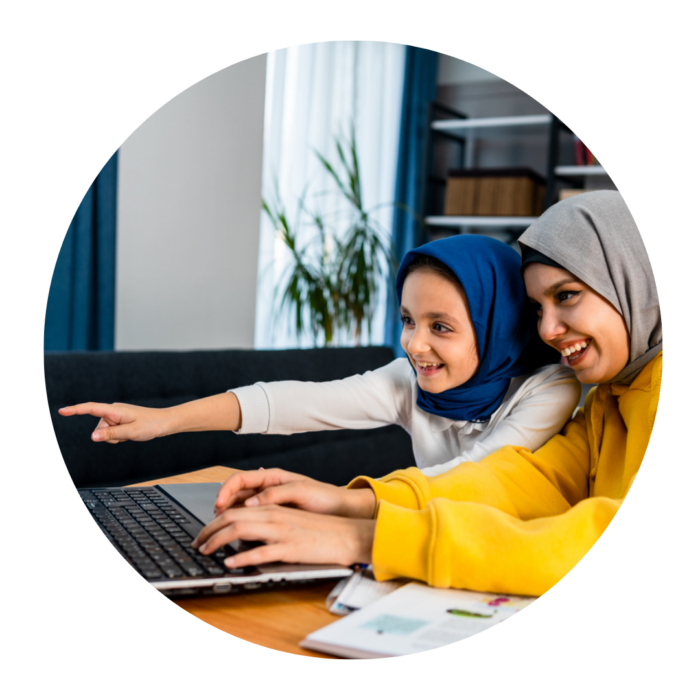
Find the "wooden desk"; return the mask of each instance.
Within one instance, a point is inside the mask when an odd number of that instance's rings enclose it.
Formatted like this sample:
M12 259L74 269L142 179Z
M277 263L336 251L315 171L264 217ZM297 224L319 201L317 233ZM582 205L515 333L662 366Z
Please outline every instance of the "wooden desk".
M297 589L287 589L177 600L173 602L202 620L223 631L248 641L273 649L300 655L312 656L330 659L334 657L300 648L297 643L312 632L339 619L327 611L325 601L336 581ZM142 486L164 483L224 482L235 470L223 467L212 467L207 469L136 485Z

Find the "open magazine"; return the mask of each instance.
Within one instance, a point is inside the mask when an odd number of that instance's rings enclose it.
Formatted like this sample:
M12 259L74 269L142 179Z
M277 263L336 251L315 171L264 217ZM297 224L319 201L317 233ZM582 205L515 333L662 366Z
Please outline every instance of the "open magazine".
M413 582L407 584L337 621L309 635L300 643L302 647L345 658L379 658L403 655L437 648L464 639L496 625L529 605L535 598L491 594L449 589L440 589Z

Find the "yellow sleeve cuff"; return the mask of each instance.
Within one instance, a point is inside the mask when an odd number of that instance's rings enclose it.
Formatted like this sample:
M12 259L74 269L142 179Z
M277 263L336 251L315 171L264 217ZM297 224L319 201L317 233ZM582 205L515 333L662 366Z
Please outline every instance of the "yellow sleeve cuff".
M371 488L375 494L377 505L374 518L376 518L380 501L386 501L412 510L423 509L428 499L427 494L423 493L416 478L425 483L425 478L418 468L412 467L411 468L394 472L378 480L363 476L355 478L348 484L347 488Z
M432 508L420 510L408 509L385 501L378 504L377 522L372 554L372 565L375 578L380 581L396 578L412 578L430 583L432 579L430 568L432 559L432 539L436 530L433 522L434 512Z

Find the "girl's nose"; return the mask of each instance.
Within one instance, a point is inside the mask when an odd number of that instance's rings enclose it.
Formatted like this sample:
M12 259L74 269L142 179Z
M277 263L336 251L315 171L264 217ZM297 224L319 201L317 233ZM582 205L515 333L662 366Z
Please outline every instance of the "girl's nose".
M427 340L427 334L422 328L416 328L413 332L408 342L407 349L410 354L418 354L430 350L430 346Z

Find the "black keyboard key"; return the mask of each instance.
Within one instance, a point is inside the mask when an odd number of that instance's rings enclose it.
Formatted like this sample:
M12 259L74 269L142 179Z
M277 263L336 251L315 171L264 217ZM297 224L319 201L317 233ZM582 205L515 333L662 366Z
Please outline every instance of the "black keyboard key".
M207 557L200 555L193 555L193 558L196 562L205 567L217 567L219 563Z
M160 562L171 562L170 556L167 552L163 551L159 552L155 552L150 555L155 561Z
M182 563L181 565L184 570L188 575L193 577L200 576L205 572L194 563Z
M182 570L174 564L163 566L160 567L164 574L169 578L174 578L182 576L183 574Z

